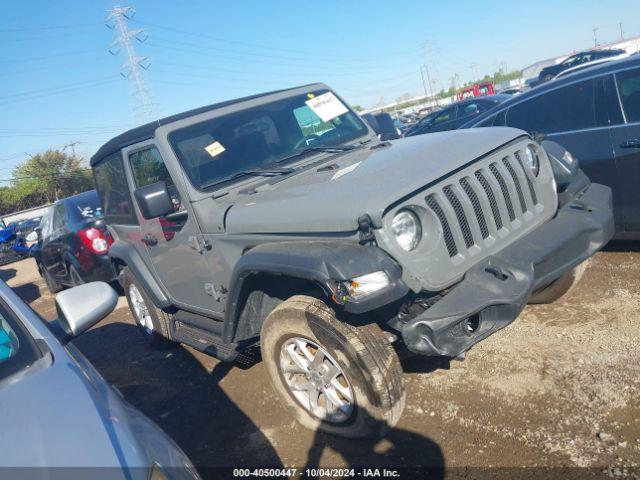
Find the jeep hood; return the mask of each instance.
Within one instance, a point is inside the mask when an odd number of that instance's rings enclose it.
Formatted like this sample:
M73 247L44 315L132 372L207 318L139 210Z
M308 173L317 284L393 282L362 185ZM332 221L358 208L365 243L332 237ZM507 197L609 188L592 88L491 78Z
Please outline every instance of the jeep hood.
M501 127L469 129L440 132L393 141L390 146L373 149L367 147L331 158L320 165L275 183L265 182L256 187L253 192L236 195L226 216L225 228L228 233L309 233L352 232L357 229L357 219L364 214L370 215L375 226L379 226L384 212L390 205L415 191L444 177L451 172L479 158L526 133L517 129Z

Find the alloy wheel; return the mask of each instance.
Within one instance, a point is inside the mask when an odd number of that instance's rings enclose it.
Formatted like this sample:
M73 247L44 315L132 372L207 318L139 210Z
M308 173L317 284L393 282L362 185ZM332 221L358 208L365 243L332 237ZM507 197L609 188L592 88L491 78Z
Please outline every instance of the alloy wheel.
M333 423L342 423L348 420L353 413L355 404L352 386L345 373L338 363L323 347L308 339L299 337L295 337L287 339L281 348L279 365L284 382L292 396L310 413L321 420Z
M153 326L153 322L147 306L138 288L133 284L131 284L128 289L131 302L133 309L133 313L138 323L148 335L152 334L154 329Z

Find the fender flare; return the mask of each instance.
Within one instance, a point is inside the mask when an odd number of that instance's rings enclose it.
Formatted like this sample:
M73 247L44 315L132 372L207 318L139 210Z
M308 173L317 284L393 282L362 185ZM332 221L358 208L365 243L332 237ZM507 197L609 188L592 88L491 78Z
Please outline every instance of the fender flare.
M156 307L161 308L170 308L173 304L169 296L165 290L153 275L137 250L129 244L120 240L116 240L109 248L109 256L112 260L118 260L124 263L129 269L136 280L143 288Z
M362 299L349 299L343 306L345 311L356 314L367 312L396 300L407 294L410 288L401 280L402 272L401 267L383 250L374 246L362 246L355 242L335 241L286 241L263 244L252 248L239 259L232 272L226 304L226 314L222 340L228 343L234 341L238 328L240 303L246 281L251 275L261 273L286 276L316 282L329 297L333 294L332 287L337 281L344 281L377 271L384 271L390 279L389 286Z

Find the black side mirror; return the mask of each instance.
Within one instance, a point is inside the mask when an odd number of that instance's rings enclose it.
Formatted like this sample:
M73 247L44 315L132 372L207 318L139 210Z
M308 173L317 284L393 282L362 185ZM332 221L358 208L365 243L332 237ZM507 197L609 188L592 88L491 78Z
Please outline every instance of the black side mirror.
M42 230L41 226L36 226L34 230L36 232L37 236L37 240L40 241L42 240Z
M142 215L146 219L156 218L166 216L174 211L174 207L165 182L161 181L140 188L134 191L134 195Z

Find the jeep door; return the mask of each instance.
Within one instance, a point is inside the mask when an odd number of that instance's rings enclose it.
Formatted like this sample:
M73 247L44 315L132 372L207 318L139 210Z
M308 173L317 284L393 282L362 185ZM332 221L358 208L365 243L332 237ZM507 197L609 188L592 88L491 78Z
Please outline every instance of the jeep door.
M611 134L617 169L619 173L621 194L619 202L616 206L622 217L623 231L636 233L640 232L640 190L637 185L640 180L640 67L615 73L615 86L613 103L618 103L622 108L622 117L617 125L611 128Z
M165 181L175 209L174 213L181 212L182 217L169 219L164 217L148 219L144 219L137 204L136 211L140 227L140 240L138 248L148 260L156 277L178 306L209 315L222 310L222 305L215 301L207 289L207 285L212 285L213 274L205 253L206 247L196 218L178 187L180 176L179 172L170 173L156 145L151 141L132 146L122 151L126 161L132 191L159 181Z

